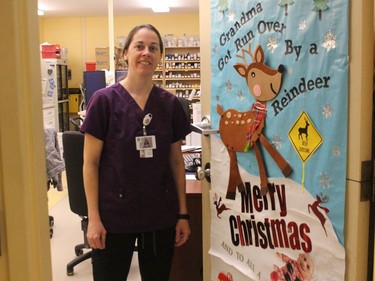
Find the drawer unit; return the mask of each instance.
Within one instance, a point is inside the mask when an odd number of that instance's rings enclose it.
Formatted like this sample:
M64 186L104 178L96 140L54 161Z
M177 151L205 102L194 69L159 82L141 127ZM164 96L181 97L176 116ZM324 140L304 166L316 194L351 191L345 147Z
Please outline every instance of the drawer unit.
M55 109L53 108L45 108L47 109L43 109L43 122L44 126L50 126L56 128L56 124L55 117L56 119L55 113Z

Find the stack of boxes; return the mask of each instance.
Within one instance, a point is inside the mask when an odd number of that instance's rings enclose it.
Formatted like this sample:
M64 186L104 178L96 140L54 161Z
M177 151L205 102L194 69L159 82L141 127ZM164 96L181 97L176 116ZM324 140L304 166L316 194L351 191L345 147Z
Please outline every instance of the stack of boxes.
M41 47L42 58L44 59L47 58L61 59L62 58L61 53L61 49L59 44L42 44Z
M96 68L96 70L100 70L107 69L107 71L110 67L110 62L109 47L105 47L107 48L95 48ZM126 67L125 63L122 56L122 49L120 48L115 47L114 53L115 57L115 69L125 69Z
M95 48L96 66L96 70L108 69L110 68L109 53L109 49L108 47L106 48Z

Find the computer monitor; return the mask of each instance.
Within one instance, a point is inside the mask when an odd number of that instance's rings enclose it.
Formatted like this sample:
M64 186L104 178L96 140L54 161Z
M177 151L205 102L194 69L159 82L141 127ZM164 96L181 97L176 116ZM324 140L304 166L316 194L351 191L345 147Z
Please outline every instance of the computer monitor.
M127 75L127 70L115 70L115 82L118 82L124 79Z
M84 90L85 96L84 94L85 102L86 107L88 103L94 92L98 90L106 87L106 82L105 71L84 71L83 75L84 77Z

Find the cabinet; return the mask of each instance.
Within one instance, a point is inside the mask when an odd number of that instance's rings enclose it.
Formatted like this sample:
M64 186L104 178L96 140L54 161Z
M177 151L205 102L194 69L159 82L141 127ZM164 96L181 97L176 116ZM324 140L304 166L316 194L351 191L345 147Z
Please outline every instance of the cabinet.
M180 247L176 247L170 275L170 280L187 281L199 281L203 280L202 274L203 268L202 241L202 206L201 185L201 181L195 180L187 180L186 184L187 196L187 204L190 216L190 220L189 222L191 230L191 234L188 242Z
M68 93L69 95L67 68L67 59L41 59L41 66L42 90L43 109L44 125L53 126L57 132L62 132L69 129L69 104Z
M43 117L44 125L56 128L55 114L54 109L53 107L44 107L43 110Z

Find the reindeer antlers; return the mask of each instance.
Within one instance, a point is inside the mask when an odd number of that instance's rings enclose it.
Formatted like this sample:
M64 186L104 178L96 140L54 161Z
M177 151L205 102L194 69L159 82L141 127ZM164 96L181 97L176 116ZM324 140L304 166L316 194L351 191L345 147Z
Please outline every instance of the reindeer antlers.
M248 65L246 59L246 55L244 54L248 54L251 58L254 63L255 59L251 51L251 43L249 43L248 46L248 50L247 50L244 48L241 49L242 53L242 55L237 55L235 56L241 58L244 62L245 66L247 66Z

